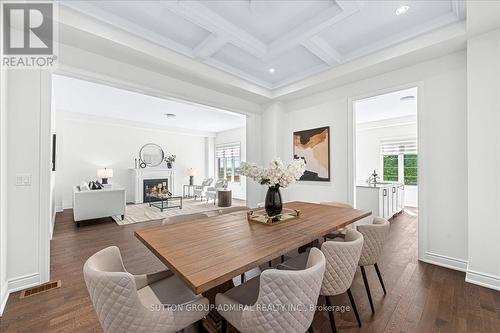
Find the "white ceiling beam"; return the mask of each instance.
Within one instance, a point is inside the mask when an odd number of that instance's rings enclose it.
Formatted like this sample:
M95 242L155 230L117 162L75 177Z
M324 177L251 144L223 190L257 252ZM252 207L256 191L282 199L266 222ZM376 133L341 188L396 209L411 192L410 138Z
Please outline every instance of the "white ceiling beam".
M322 38L318 36L315 36L311 38L302 42L301 45L305 47L308 50L330 66L337 65L342 63L342 58L340 54L334 49Z
M267 45L263 43L252 35L223 18L215 13L198 1L178 1L176 2L167 0L162 2L165 7L189 21L213 33L214 34L227 37L227 41L243 49L253 55L261 59L265 58L268 50Z
M268 59L273 59L298 44L304 42L323 31L323 30L332 26L352 15L360 10L361 6L359 1L335 1L338 6L332 6L320 14L291 30L269 45L269 50Z
M200 43L193 51L193 57L195 58L204 60L210 57L223 47L227 43L227 39L221 36L218 36L214 34L210 34L207 38Z

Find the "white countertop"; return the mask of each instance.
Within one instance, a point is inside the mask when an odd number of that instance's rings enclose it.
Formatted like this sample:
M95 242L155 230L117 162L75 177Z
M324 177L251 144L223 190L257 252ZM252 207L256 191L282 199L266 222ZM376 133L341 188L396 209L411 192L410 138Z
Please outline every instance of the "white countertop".
M385 182L371 183L369 184L365 182L358 182L356 185L356 187L372 188L384 188L393 186L398 185L403 185L403 183L397 182Z

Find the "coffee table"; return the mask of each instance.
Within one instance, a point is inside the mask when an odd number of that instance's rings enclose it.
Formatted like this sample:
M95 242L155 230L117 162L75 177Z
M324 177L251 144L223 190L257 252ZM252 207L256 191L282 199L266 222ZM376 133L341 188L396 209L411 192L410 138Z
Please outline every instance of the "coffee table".
M151 198L155 198L158 200L153 202L149 202L149 206L151 207L152 206L158 208L163 212L165 209L176 208L182 209L182 196L171 196L159 194L150 196Z

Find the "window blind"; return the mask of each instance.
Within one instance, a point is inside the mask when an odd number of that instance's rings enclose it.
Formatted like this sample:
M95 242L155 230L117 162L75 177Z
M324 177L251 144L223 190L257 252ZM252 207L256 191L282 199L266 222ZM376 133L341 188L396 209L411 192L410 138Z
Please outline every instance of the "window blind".
M228 144L220 145L216 146L216 150L215 154L216 158L221 158L225 157L234 158L239 158L240 156L240 143L230 143L232 144Z
M389 155L410 154L417 154L417 148L418 150L417 142L417 138L400 138L396 139L384 139L380 141L380 150L382 155Z

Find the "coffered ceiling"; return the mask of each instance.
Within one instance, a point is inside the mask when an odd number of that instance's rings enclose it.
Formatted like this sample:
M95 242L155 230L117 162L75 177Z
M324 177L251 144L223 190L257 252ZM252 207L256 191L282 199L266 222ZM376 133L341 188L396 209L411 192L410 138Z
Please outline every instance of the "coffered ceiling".
M412 1L343 1L339 0L279 1L249 0L207 1L63 1L64 5L186 56L244 79L267 89L276 89L294 82L445 26L463 20L465 15L464 2L456 0ZM402 6L408 6L407 12L397 16L395 11Z

